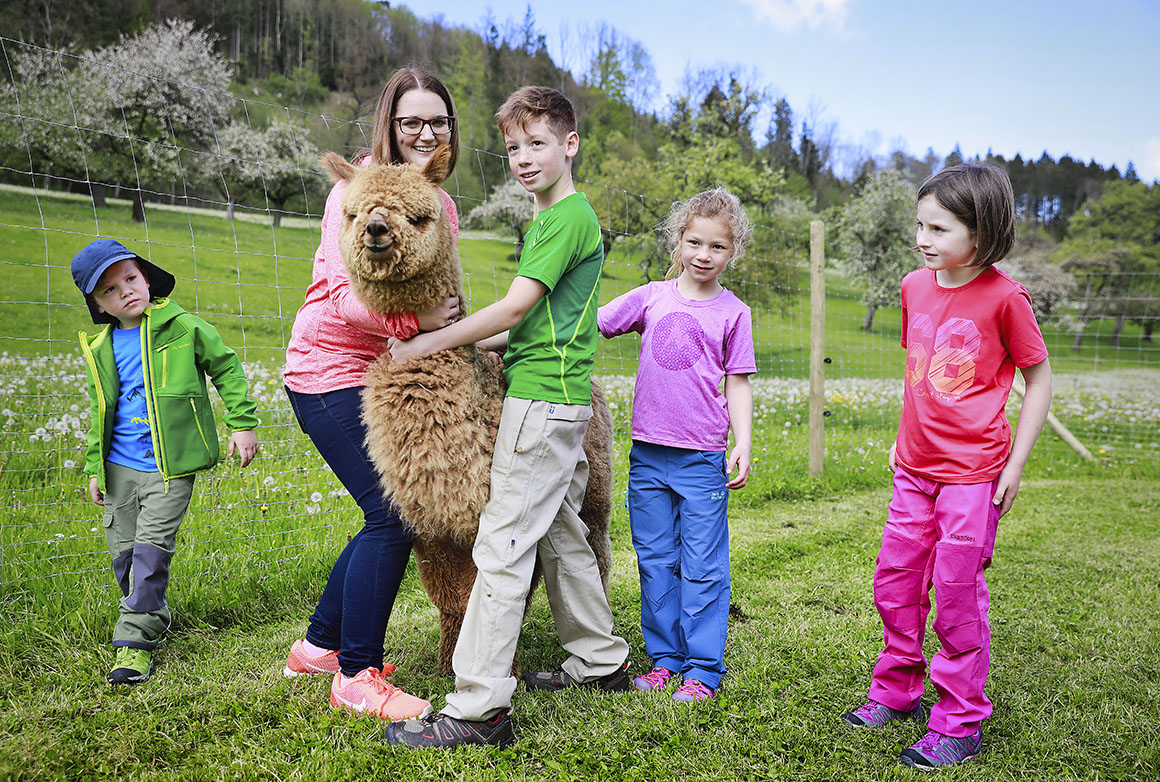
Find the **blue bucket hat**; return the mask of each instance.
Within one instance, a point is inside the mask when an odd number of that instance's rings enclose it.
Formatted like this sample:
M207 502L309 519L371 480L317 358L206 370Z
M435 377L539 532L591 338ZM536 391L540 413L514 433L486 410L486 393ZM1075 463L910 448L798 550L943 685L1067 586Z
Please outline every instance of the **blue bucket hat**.
M112 239L99 239L92 242L80 251L72 260L71 271L75 284L85 296L93 322L98 324L115 322L114 318L100 311L90 295L104 271L117 262L128 259L134 259L145 272L148 279L151 298L163 297L171 293L175 285L175 279L173 275L131 251L119 242Z

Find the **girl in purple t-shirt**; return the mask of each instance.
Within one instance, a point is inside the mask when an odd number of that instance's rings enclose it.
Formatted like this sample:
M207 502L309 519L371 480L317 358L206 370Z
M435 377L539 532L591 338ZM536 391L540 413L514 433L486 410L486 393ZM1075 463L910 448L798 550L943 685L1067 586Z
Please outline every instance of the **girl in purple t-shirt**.
M678 702L700 701L714 696L726 671L723 660L730 596L727 514L728 490L744 487L750 471L752 396L747 375L756 371L750 309L717 281L723 270L743 252L753 230L739 199L722 186L675 204L663 227L673 262L664 282L652 282L624 294L599 310L598 325L604 338L635 331L643 335L635 388L628 496L630 520L640 573L642 629L647 651L655 665L650 672L633 679L640 690L663 690L678 672L684 681L671 697ZM730 427L735 445L726 458Z

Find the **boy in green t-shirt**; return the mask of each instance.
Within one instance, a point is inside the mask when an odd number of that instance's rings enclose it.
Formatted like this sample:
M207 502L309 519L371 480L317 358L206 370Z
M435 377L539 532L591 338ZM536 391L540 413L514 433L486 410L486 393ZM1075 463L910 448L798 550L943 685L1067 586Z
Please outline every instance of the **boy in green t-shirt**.
M571 655L557 671L523 675L527 688L555 690L581 685L605 691L633 689L626 662L628 645L612 632L613 620L585 527L578 514L586 486L589 468L581 445L592 413L590 378L597 338L596 317L603 253L598 221L585 196L574 189L570 168L579 145L574 107L562 93L546 87L524 87L512 94L496 113L514 177L535 196L537 215L528 229L516 276L503 299L450 326L406 340L389 340L392 359L400 361L474 343L491 350L505 349L504 370L507 387L492 466L490 499L481 518L473 553L478 572L453 658L457 686L440 714L387 726L388 742L418 747L445 747L466 744L509 745L514 739L508 708L517 682L510 672L538 551L558 635Z

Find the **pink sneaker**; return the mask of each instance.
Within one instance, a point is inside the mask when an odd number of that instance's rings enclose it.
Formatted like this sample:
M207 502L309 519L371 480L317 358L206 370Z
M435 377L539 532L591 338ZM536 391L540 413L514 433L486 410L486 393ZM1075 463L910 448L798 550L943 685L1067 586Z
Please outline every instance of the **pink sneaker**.
M404 692L387 681L380 669L367 668L355 676L348 678L340 672L332 679L330 705L336 708L345 708L358 713L372 713L387 721L395 721L425 717L432 709L430 702Z
M323 674L328 674L332 675L339 672L338 651L330 651L318 656L312 656L305 650L302 639L295 641L292 645L282 674L287 677L294 677L302 675Z
M284 676L289 678L305 675L323 674L332 675L339 672L338 651L328 651L318 656L312 656L305 650L302 639L293 642L283 673ZM382 675L387 678L395 672L396 666L385 662L382 669Z
M646 674L638 676L633 679L633 685L638 690L664 690L675 673L663 667L658 666L653 668Z
M703 701L714 697L716 693L713 689L709 688L697 679L686 679L682 684L674 693L672 697L673 701L680 702L694 702Z

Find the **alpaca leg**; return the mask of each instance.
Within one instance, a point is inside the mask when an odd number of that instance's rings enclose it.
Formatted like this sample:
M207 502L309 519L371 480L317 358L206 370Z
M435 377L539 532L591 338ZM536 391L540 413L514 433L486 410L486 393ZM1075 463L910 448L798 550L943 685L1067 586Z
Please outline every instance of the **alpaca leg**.
M452 657L476 575L476 569L471 557L471 547L448 539L433 541L418 537L414 543L414 547L421 583L440 614L440 640L438 652L438 672L442 675L452 675Z

